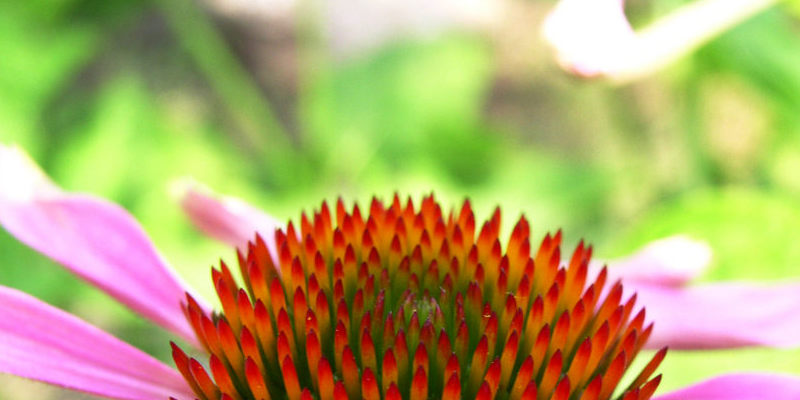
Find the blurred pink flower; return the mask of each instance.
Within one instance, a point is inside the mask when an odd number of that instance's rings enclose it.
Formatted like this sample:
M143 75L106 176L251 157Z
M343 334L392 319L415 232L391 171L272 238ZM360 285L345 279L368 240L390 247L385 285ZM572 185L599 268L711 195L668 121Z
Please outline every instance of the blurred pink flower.
M728 29L773 4L777 0L696 0L636 32L630 25L624 11L624 0L560 0L545 20L542 34L555 50L558 61L564 68L577 75L585 77L604 77L614 81L628 81L652 73L693 50Z
M0 151L0 224L21 241L51 258L140 314L192 343L198 342L184 316L181 306L186 288L155 249L138 223L120 207L94 197L67 193L53 185L28 157L16 148L1 146ZM620 263L615 273L637 292L657 325L649 346L671 345L680 348L698 348L752 345L795 346L800 342L800 316L787 311L800 305L799 290L793 285L766 287L747 285L699 285L685 289L682 284L705 266L708 254L701 244L684 239L672 239L655 243ZM0 322L0 372L7 373L109 398L122 399L190 399L196 397L177 371L79 319L14 289L0 286L0 301L4 312ZM266 237L275 228L273 219L252 207L244 207L238 202L223 201L208 191L190 185L185 188L182 205L204 231L237 245L254 233L234 228L239 224L264 232ZM765 399L787 400L800 398L800 379L790 376L759 374L734 374L721 376L656 398L663 400ZM672 265L671 255L680 255L683 248L696 256L683 260L690 268ZM758 314L754 303L764 305ZM651 269L654 264L664 268Z

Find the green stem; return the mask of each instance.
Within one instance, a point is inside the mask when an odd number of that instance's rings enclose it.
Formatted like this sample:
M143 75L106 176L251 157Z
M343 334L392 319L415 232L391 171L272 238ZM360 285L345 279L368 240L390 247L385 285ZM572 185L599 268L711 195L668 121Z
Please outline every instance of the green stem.
M636 40L627 51L631 56L628 64L609 75L610 79L619 83L627 82L649 74L699 47L715 37L757 13L775 4L779 0L697 0L684 6L637 32Z
M324 4L318 0L300 0L298 4L295 31L297 39L298 61L298 93L297 116L298 123L305 135L314 136L316 127L313 123L315 119L315 107L319 106L320 101L325 102L328 98L320 98L327 93L320 89L329 77L331 69L331 64L323 35L322 16Z
M232 116L248 147L259 153L284 158L294 150L289 134L277 119L275 113L256 83L251 78L224 41L210 19L194 0L159 0L157 2L174 33L206 79L219 96L228 113Z

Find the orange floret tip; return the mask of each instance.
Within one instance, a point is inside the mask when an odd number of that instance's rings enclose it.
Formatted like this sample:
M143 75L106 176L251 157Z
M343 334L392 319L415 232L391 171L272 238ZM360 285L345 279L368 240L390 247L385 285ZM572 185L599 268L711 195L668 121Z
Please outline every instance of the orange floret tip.
M301 389L296 369L291 357L287 356L283 361L281 365L281 371L287 396L291 400L299 400L301 393Z
M658 351L626 388L618 387L622 377L651 334L653 325L645 325L646 313L636 305L636 296L624 299L620 281L607 286L608 272L603 267L594 279L588 271L593 248L582 240L571 253L562 251L563 232L536 236L524 215L514 222L508 239L501 237L502 212L498 206L484 223L477 221L470 200L451 210L441 206L431 194L418 203L395 195L386 203L374 197L366 209L340 200L308 213L274 232L262 232L236 253L241 285L223 260L210 274L222 309L210 315L188 294L183 310L206 354L200 363L172 343L172 356L176 367L199 399L266 400L272 398L332 400L366 399L401 400L447 399L571 400L650 399L661 381L661 375L653 377L667 350ZM262 235L275 239L268 247Z
M389 385L398 383L398 370L397 361L391 348L386 351L384 355L382 363L382 380L384 391L385 393L387 390Z
M396 384L394 383L393 382L386 392L385 396L385 400L402 400L402 397L400 392Z
M491 400L493 399L493 395L490 386L488 382L483 382L483 383L480 387L475 397L476 400Z
M364 371L362 375L361 391L362 399L367 400L380 400L380 394L376 378L371 368L367 367Z
M454 373L450 377L447 382L444 388L442 396L442 400L461 400L461 383L458 375Z
M568 400L570 393L570 382L567 377L559 382L551 399L552 400Z
M245 365L245 375L248 386L255 398L261 400L268 400L271 398L263 378L262 371L257 365L257 362L251 358L247 358Z
M319 395L321 400L332 400L334 396L334 378L331 366L327 359L321 357L317 370L318 387Z
M223 393L229 394L236 393L233 383L223 363L215 355L211 355L209 365L214 379L216 384Z
M414 375L411 383L410 394L410 400L424 400L428 398L428 380L427 375L423 367L418 367Z

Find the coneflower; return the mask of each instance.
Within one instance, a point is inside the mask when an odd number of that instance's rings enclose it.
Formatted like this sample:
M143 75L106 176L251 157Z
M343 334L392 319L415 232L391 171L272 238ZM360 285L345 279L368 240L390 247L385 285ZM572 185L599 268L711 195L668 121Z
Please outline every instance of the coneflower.
M561 232L546 236L537 251L531 250L529 222L521 216L506 244L500 244L500 208L478 229L469 200L458 211L445 213L431 194L417 209L410 198L403 204L397 195L389 205L374 199L364 215L357 204L349 211L339 199L333 213L324 201L319 210L275 233L275 252L258 236L237 259L244 282L239 286L224 261L211 273L223 311L207 316L190 295L184 311L209 356L208 369L173 344L173 357L179 370L200 399L412 399L557 399L650 399L661 377L650 378L666 352L661 349L628 387L618 387L620 379L649 336L653 325L644 326L645 311L636 309L635 296L623 303L621 282L607 282L605 271L587 283L588 266L593 248L580 243L569 258L561 259Z
M357 206L348 212L340 201L333 212L323 203L320 210L268 236L257 236L237 253L243 284L237 284L225 263L211 273L223 309L212 314L200 299L190 295L133 218L118 206L93 197L66 193L52 183L20 149L0 146L0 223L16 238L60 263L79 276L207 354L193 359L173 343L174 369L81 320L14 289L0 286L0 371L112 399L140 400L361 399L650 399L661 379L652 375L666 353L661 348L642 370L626 371L639 350L659 342L685 348L755 345L796 346L798 338L798 285L673 287L680 274L631 274L636 290L657 312L646 317L608 269L597 272L589 265L592 249L580 243L570 256L561 258L561 234L546 235L539 248L532 252L528 222L521 217L505 244L500 243L500 210L478 229L469 203L446 215L432 197L424 199L417 210L412 203L374 201L365 216ZM800 398L800 380L795 377L751 373L723 375L655 398L659 400L795 400ZM228 209L209 197L203 215L212 231L234 221L243 226L273 221L263 216L241 220L235 214L251 208ZM225 226L226 239L239 241L247 229ZM636 263L649 263L646 248ZM625 371L629 384L619 385ZM663 277L669 285L656 285Z

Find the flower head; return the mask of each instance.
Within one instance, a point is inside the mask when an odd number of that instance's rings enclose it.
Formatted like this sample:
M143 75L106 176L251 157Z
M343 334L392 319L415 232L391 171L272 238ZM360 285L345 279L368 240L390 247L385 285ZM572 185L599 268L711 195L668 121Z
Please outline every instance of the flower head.
M121 208L96 197L72 194L55 187L22 151L0 145L0 222L9 233L155 323L208 353L195 360L173 343L176 370L78 318L10 287L0 286L0 373L11 374L113 399L137 400L176 399L421 399L426 398L541 399L650 398L661 378L650 378L666 353L661 348L641 371L627 368L640 348L665 345L685 349L755 346L796 347L800 342L799 285L718 284L683 287L703 262L688 269L662 257L691 248L697 262L709 254L684 239L657 242L609 270L590 265L591 247L580 244L570 257L560 258L561 233L546 236L538 250L531 252L528 221L521 217L504 246L499 241L499 210L478 231L468 202L457 212L444 213L431 196L423 200L419 209L396 198L387 206L375 200L366 216L356 206L349 213L339 201L334 216L324 203L319 211L275 233L274 220L255 209L196 192L182 203L193 220L209 233L239 245L248 241L241 232L262 232L239 251L238 262L244 281L241 288L224 262L212 275L223 309L211 315L161 257L139 224ZM800 398L800 378L773 374L740 373L722 375L655 398L659 400L794 400ZM636 298L643 299L655 329L635 307ZM618 277L638 293L632 298L623 293ZM619 386L620 378L628 369L630 385Z
M647 399L654 393L661 377L650 378L666 351L659 351L629 387L617 388L620 378L649 337L653 325L644 326L644 310L635 311L635 296L623 303L621 283L607 283L606 271L587 283L587 275L592 249L581 242L567 261L560 255L561 232L546 236L538 250L532 253L528 220L521 216L505 246L499 241L501 213L499 207L478 231L469 200L458 211L445 214L433 196L426 197L417 209L410 199L403 205L397 195L389 205L374 199L365 216L356 204L349 212L340 199L333 214L325 202L313 216L303 215L298 227L292 223L275 233L277 254L272 254L260 235L239 254L238 263L245 284L240 288L224 261L212 274L223 312L207 316L190 296L184 310L209 356L209 375L198 360L190 359L178 346L172 346L175 363L200 399L234 398L407 399L507 398L512 399L609 399L615 392L626 399Z

